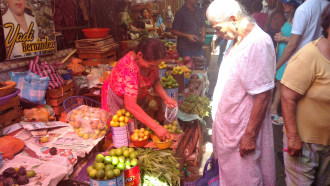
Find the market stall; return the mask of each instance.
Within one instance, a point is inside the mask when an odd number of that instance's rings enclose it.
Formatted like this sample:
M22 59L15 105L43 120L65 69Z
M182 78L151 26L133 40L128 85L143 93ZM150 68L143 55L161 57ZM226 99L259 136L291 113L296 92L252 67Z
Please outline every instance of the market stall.
M40 31L39 41L48 42L51 49L42 52L32 51L31 54L18 57L7 55L7 60L0 65L0 70L5 64L10 77L0 83L0 184L41 185L66 185L74 183L80 185L97 185L113 183L117 185L177 185L184 184L187 173L183 167L199 165L202 153L202 128L209 113L209 99L204 96L208 90L207 61L203 56L179 56L176 50L176 37L170 33L170 29L177 3L170 1L135 3L111 2L111 13L118 8L121 18L110 28L89 28L97 26L97 21L102 22L101 12L94 12L100 5L93 5L93 1L84 0L77 5L61 3L51 5L48 1L44 4L36 4L29 2L27 6L31 7L42 6L44 14L36 16ZM125 109L125 105L119 108L113 114L104 108L104 100L101 96L108 79L119 60L142 41L151 37L161 38L166 50L166 55L158 66L157 73L159 77L161 88L165 90L166 97L173 98L178 104L176 108L171 108L167 105L163 95L153 88L147 90L141 107L148 116L168 133L170 137L162 139L155 134L159 131L154 131L139 121L137 116ZM46 24L55 24L56 32L63 34L57 41L57 47L73 46L65 55L59 55L62 51L57 51L51 43L55 41L51 26ZM74 6L84 21L79 21L79 14L65 18L67 8ZM141 18L140 11L145 8L149 9L150 17ZM148 30L146 19L154 23L154 28ZM59 17L52 19L51 6ZM59 26L60 20L66 20L64 29ZM15 70L16 63L22 65L23 69ZM9 58L20 58L26 62L14 61ZM47 19L40 20L43 15L47 13ZM84 25L72 25L76 21ZM88 10L88 5L94 8ZM139 21L144 21L142 27Z

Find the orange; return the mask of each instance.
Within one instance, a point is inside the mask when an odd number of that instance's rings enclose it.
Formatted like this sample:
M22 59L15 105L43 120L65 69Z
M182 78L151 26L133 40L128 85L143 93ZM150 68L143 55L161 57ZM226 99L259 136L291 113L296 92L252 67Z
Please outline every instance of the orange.
M110 123L110 127L111 125L113 127L115 123L115 121L111 121Z
M144 136L143 138L144 140L148 138L148 136Z
M117 117L119 116L115 115L112 117L112 121L117 122L119 118Z
M146 136L150 135L149 134L149 131L145 131L144 134Z
M135 133L139 133L139 129L135 129L134 132Z
M129 119L130 118L126 116L124 119L124 122L127 123L128 123Z
M126 110L123 108L122 110L121 108L122 114L123 115L127 114L126 113Z
M120 116L119 118L119 122L124 122L125 121L125 117L124 116Z
M144 136L144 133L142 132L141 132L137 135L141 138L145 137Z
M125 114L126 117L130 117L131 115L129 111L128 110Z
M115 122L114 126L112 127L119 127L120 123L119 122Z
M139 139L139 137L134 135L132 137L133 142L134 141L138 141Z
M126 125L124 122L120 122L119 126L122 127Z
M145 130L146 129L142 128L141 127L140 132L145 132Z
M139 141L142 141L143 139L144 138L139 138Z
M122 110L118 110L116 113L117 116L119 117L123 115Z

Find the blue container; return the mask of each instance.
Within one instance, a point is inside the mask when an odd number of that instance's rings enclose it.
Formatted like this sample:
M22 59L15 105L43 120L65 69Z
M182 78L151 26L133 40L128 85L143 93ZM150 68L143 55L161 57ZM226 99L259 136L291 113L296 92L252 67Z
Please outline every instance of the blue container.
M64 80L68 80L72 79L72 70L66 70L69 72L66 74L61 74L61 75Z
M93 186L123 186L125 185L124 174L123 172L119 177L109 180L95 180L90 178L90 185Z
M176 100L177 102L178 100L178 88L175 88L171 89L165 89L166 92L168 96Z
M162 77L166 77L166 69L159 69L159 78L161 81Z

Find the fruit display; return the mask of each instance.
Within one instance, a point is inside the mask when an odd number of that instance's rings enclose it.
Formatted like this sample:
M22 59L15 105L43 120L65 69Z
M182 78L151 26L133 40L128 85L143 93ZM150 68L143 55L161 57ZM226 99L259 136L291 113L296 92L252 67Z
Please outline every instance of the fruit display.
M116 149L112 149L109 151L109 155L105 156L102 154L97 154L97 155L93 164L93 165L87 167L87 172L89 176L91 179L100 180L109 180L120 176L125 169L130 169L134 167L138 164L138 154L133 148L129 148L125 146Z
M8 185L12 185L16 184L21 185L25 185L29 183L29 178L34 177L36 174L34 170L28 170L28 171L22 166L20 167L10 167L4 170L0 175L0 185L4 185L4 186Z
M172 121L174 122L164 125L163 127L168 130L169 133L173 133L182 134L183 132L183 130L181 130L179 125L178 121Z
M127 111L124 109L119 109L121 110L117 110L116 115L113 116L111 121L110 122L110 126L115 127L122 127L127 125L130 119L132 119L133 115L128 111Z
M147 130L143 128L139 129L135 129L134 133L131 135L131 139L134 141L140 141L145 140L149 138L150 131Z
M205 70L206 62L206 60L204 56L194 56L192 59L194 66L194 70Z
M165 40L162 40L163 43L167 49L176 49L176 44L177 46L176 42L169 41Z
M172 71L172 74L183 74L184 72L183 68L179 66L175 67L174 67Z
M90 107L86 105L82 105L69 112L67 116L67 120L75 130L79 137L86 139L88 139L91 137L94 139L103 137L106 133L106 131L108 127L106 123L110 117L108 113L100 108L98 108Z
M167 75L167 76L162 78L161 81L161 83L164 88L164 89L168 89L177 88L178 87L178 83L177 82L172 75Z
M167 65L166 65L165 61L162 61L160 65L158 65L158 68L161 69L166 69Z

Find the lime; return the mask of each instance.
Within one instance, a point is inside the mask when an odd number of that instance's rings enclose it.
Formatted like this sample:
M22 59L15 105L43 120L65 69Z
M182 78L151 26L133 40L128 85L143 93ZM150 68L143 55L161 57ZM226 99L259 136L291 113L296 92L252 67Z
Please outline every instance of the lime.
M135 158L131 160L131 166L133 167L137 165L138 164L138 160Z
M98 154L95 159L96 162L98 163L102 163L104 160L104 156L102 154Z
M97 162L95 161L94 160L93 167L95 168Z
M113 165L117 165L119 162L119 161L118 157L114 157L116 156L112 157L112 163Z
M108 170L105 172L105 176L109 179L112 179L115 175L113 171L112 170Z
M109 155L112 156L116 156L116 149L112 149L111 151L110 149Z
M105 168L106 172L108 170L112 170L116 167L114 165L110 164L106 165Z
M104 170L98 170L96 175L97 179L104 179L105 175L105 174Z
M112 157L110 156L105 156L104 159L104 164L111 164L112 162Z
M132 159L137 158L137 153L136 152L132 152L131 154L130 152L130 158Z
M131 166L130 165L126 165L125 168L126 170L131 169Z
M30 178L35 176L36 174L34 170L28 170L27 173L27 177Z
M97 170L103 170L105 166L103 163L96 163L95 168Z
M87 173L91 172L89 171L95 168L92 166L88 166L87 169Z
M123 150L127 150L129 148L126 146L122 146L121 149Z
M113 170L113 172L116 177L120 175L121 173L121 171L120 170L116 168L116 169Z
M129 158L128 157L125 161L125 165L129 165L130 167L131 163L131 159Z
M118 161L124 163L125 161L125 157L123 156L120 156L118 159L120 160Z
M120 170L125 170L125 166L126 168L125 163L121 162L119 164L118 162L117 168Z
M123 156L127 158L128 156L129 158L129 154L130 154L128 150L124 150L123 152Z
M119 148L117 149L116 150L116 156L122 156L123 152L123 150Z
M134 148L130 148L132 147L128 148L129 153L131 153L135 151Z
M88 172L90 178L94 179L96 177L97 171L96 169L93 169Z

